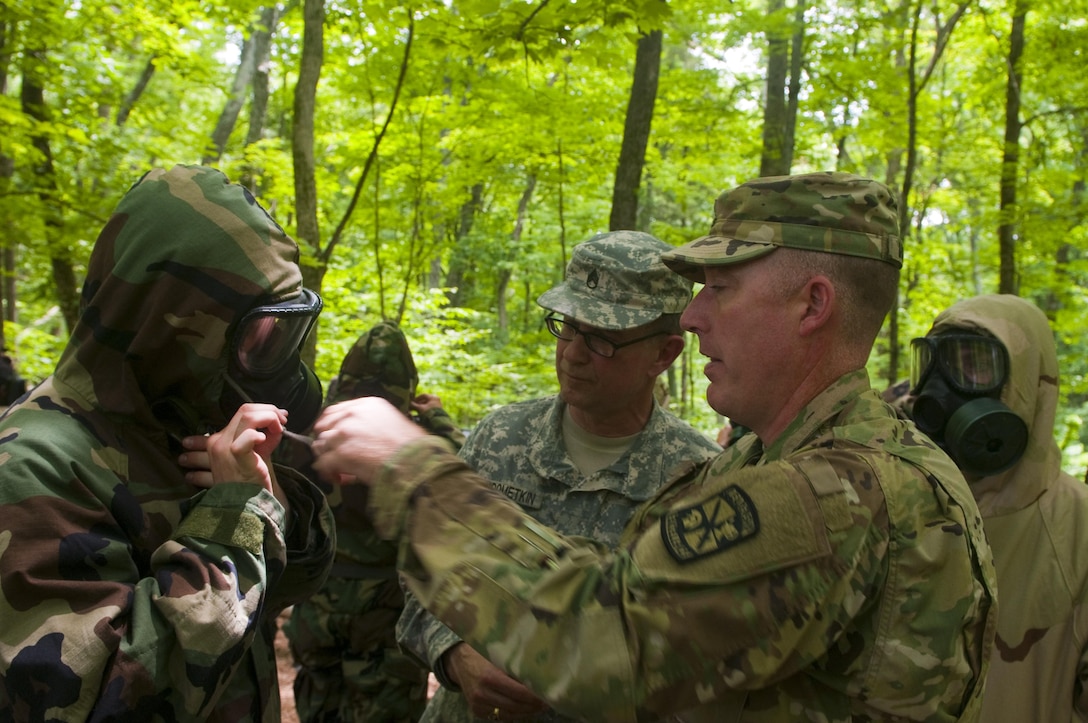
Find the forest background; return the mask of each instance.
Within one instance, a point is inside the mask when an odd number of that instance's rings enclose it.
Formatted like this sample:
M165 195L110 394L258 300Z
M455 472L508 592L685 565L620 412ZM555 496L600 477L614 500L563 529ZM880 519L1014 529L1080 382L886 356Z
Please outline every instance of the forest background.
M439 394L455 419L467 429L495 406L554 392L553 340L544 329L536 297L560 279L573 246L601 231L634 227L678 246L708 230L717 193L758 175L840 169L884 180L901 194L906 256L897 308L887 321L868 365L878 389L907 376L909 339L924 335L936 313L958 299L981 293L1014 293L1035 301L1052 321L1063 375L1057 434L1070 473L1084 475L1088 389L1085 192L1088 138L1088 0L731 0L417 0L291 0L279 5L256 0L149 0L122 4L101 0L5 0L0 3L0 197L3 345L32 384L50 374L77 314L80 285L93 241L123 193L148 168L188 162L214 165L250 188L300 245L306 285L322 293L326 308L305 352L327 382L356 338L381 318L400 322L411 340L425 391ZM712 436L723 421L705 403L701 360L694 337L668 375L672 410Z

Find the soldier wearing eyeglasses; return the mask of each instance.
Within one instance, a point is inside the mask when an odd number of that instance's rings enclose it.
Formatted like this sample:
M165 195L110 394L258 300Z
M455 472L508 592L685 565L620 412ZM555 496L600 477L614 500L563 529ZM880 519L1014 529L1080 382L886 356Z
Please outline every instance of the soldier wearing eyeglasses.
M502 492L541 522L567 532L615 544L633 509L669 482L721 450L711 440L654 402L655 382L680 354L685 343L678 319L691 297L691 282L669 271L659 259L671 246L644 232L618 231L598 235L575 247L563 282L543 294L537 301L548 312L543 321L554 338L558 394L501 408L477 424L460 455ZM549 711L528 689L499 670L411 599L400 621L400 642L434 670L442 685L421 720L448 723L501 716L535 720L572 720Z

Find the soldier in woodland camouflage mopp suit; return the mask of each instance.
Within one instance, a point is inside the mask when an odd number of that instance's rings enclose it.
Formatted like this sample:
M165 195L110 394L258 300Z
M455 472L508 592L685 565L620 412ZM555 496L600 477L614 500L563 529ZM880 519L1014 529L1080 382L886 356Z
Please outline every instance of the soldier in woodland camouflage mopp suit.
M681 316L684 327L698 335L711 407L753 432L639 506L614 547L562 534L537 522L449 452L397 418L397 412L379 400L360 400L328 408L315 425L316 469L370 485L373 524L386 539L400 540L398 569L421 604L491 661L569 716L594 721L656 720L675 714L694 721L977 721L996 627L995 572L979 512L962 475L948 455L886 405L871 387L864 367L884 318L894 302L902 256L896 199L883 184L849 174L819 173L755 179L718 197L711 234L662 255L666 266L704 285ZM491 716L513 719L500 705Z
M306 429L320 410L320 384L299 358L299 347L322 307L317 295L302 287L297 246L246 190L211 168L179 166L147 172L125 196L95 242L83 288L80 316L54 373L0 418L0 720L278 721L279 689L273 642L277 613L318 589L333 559L332 518L321 490L290 469L270 467L269 458L285 423ZM188 472L179 463L208 471L209 490L189 483L205 473Z
M395 570L397 546L380 538L365 517L367 490L363 486L343 487L318 481L327 494L338 527L336 556L330 576L321 590L307 600L295 605L285 629L298 670L294 685L296 707L302 723L332 722L409 723L418 719L426 703L428 671L399 651L393 630L405 601ZM343 359L338 376L331 381L326 396L326 405L370 395L384 398L428 431L461 446L463 436L434 395L416 393L419 377L406 337L396 323L383 321L361 336ZM309 467L310 451L300 445L287 445L293 464L317 479Z

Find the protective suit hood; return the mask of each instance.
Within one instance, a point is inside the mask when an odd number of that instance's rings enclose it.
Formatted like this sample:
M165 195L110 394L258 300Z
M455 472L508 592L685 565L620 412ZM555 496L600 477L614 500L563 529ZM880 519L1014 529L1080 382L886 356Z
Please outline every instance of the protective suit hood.
M81 297L81 313L55 374L57 381L72 388L102 413L124 415L152 427L167 426L189 433L220 427L228 420L218 406L226 374L230 335L237 320L254 305L285 300L300 295L302 286L297 245L242 185L231 184L223 174L211 168L180 165L148 172L126 193L95 243ZM171 419L172 410L181 410L182 419Z
M1001 393L1000 400L1025 421L1028 427L1028 443L1024 454L1014 466L1004 472L971 482L972 489L984 518L1022 509L1038 498L1061 471L1061 454L1053 435L1059 388L1058 365L1054 338L1046 316L1032 303L1012 294L978 296L958 302L937 317L929 334L945 333L956 329L989 333L1003 343L1009 355L1009 378Z
M330 404L366 396L378 396L384 398L407 415L411 412L410 404L416 395L419 378L412 354L403 331L392 321L382 321L358 338L343 360L337 377L330 384L325 403Z

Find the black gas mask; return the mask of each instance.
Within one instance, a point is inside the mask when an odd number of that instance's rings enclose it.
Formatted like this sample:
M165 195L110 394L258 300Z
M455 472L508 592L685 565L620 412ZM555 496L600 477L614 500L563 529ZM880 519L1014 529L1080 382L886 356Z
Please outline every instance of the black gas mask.
M227 377L220 403L223 411L230 417L244 401L273 404L288 411L287 429L298 433L308 429L320 413L323 401L322 387L314 372L300 360L300 349L322 308L322 301L316 293L303 288L300 295L287 301L256 307L245 314L235 327L231 336Z
M911 343L911 393L915 398L910 412L915 424L949 454L964 473L974 476L989 476L1003 471L1014 465L1024 453L1028 439L1027 424L998 399L1009 374L1008 352L996 338L974 333L950 333L913 339Z

